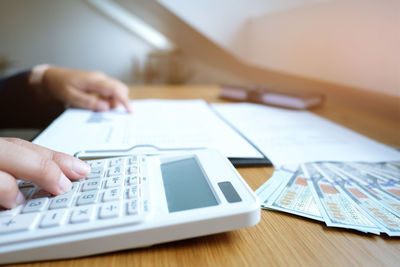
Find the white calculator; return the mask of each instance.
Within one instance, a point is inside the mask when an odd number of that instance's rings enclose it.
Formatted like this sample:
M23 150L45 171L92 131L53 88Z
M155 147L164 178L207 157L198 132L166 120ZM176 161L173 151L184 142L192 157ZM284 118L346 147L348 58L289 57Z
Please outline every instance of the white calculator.
M255 225L260 221L260 201L228 160L214 149L200 149L191 151L150 155L140 153L86 161L91 165L91 174L86 178L74 183L70 192L59 196L52 196L35 185L27 182L19 181L19 187L27 199L25 203L11 210L0 210L0 264L66 258L72 258L125 249L149 246L155 244L217 233Z

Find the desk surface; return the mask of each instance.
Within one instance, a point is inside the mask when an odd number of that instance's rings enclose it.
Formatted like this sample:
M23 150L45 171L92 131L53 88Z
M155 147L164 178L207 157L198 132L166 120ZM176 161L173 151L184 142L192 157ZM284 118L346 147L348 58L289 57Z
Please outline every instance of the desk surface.
M152 247L118 252L78 259L17 265L21 266L35 265L44 266L182 266L267 266L271 265L296 266L312 265L339 266L360 265L365 266L400 265L400 238L390 238L385 235L379 236L362 234L358 232L329 228L322 223L282 213L263 210L260 223L256 226L250 228L204 237L158 245ZM400 147L400 122L392 119L380 117L371 113L354 110L336 103L327 102L323 107L313 110L315 113L379 141L393 146ZM184 99L201 98L211 102L218 101L219 88L215 86L154 87L136 87L132 89L131 97L136 99L143 98L167 98ZM273 173L273 168L243 168L238 170L254 190L263 184Z

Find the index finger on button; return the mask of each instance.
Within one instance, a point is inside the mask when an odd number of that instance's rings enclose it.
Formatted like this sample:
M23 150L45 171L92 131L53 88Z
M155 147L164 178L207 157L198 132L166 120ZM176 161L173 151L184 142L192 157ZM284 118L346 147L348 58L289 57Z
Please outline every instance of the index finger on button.
M25 200L23 195L22 194L19 190L16 179L11 175L5 172L1 171L0 172L0 206L9 209L13 208L17 205L22 203Z
M8 173L18 179L30 181L36 184L52 194L57 195L65 193L69 191L72 185L71 182L64 174L55 162L51 159L31 149L4 140L0 140L1 151L0 152L0 170L4 172Z
M51 150L47 148L26 141L21 139L11 138L5 138L7 141L32 150L47 158L52 159L59 167L66 176L71 179L79 179L87 177L90 172L90 166L84 162L77 158L71 156L67 154Z

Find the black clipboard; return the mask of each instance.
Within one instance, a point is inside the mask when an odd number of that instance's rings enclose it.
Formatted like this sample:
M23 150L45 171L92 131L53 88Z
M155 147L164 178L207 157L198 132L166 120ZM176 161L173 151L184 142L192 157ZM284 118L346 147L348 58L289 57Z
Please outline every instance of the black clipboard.
M227 120L220 114L209 104L208 105L209 107L213 112L220 120L226 124L238 134L249 143L252 147L256 149L259 154L262 156L260 157L255 158L247 157L228 157L228 158L233 165L237 168L252 167L273 167L272 163L269 159L261 150L238 129Z

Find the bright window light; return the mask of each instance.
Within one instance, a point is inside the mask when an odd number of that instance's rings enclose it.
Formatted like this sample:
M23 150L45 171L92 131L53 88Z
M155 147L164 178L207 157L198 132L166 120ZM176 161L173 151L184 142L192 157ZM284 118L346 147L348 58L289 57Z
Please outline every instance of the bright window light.
M151 45L159 49L164 50L173 50L175 46L172 42L165 37L165 36L131 13L122 7L110 0L87 0L90 4L108 17L112 19L119 24L128 30L146 41Z

